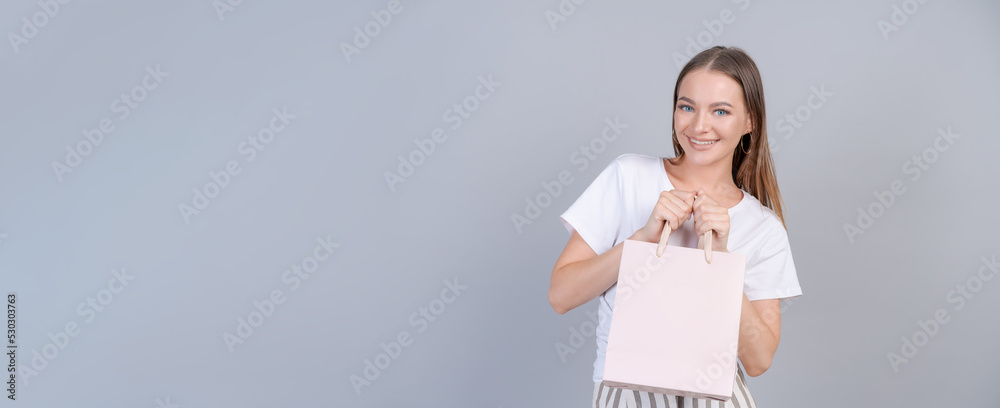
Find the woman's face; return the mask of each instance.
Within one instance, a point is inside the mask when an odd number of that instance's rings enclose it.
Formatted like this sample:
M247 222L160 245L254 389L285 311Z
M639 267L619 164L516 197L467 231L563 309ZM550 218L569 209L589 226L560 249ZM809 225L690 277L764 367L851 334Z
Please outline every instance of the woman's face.
M676 136L686 155L697 164L709 164L726 158L731 162L735 149L739 147L742 135L751 131L751 122L745 106L743 92L739 84L727 75L715 71L697 70L688 73L680 83L674 116L674 123ZM707 144L698 142L712 142Z

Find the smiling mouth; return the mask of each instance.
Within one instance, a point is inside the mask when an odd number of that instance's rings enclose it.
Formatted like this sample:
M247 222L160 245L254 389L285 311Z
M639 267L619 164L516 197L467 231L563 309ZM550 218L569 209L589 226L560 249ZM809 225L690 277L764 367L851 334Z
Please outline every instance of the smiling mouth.
M704 142L696 140L692 138L688 137L689 140L692 144L696 145L703 146L711 145L717 142L719 140L708 141L704 141Z

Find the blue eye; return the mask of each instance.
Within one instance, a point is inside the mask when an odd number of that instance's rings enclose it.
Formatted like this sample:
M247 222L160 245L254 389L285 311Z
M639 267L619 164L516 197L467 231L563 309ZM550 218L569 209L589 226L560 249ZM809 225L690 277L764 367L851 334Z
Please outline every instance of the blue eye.
M725 110L721 109L718 109L714 112L716 112L718 116L724 116L728 114L729 114L729 112Z
M689 112L693 111L693 109L689 106L685 105L681 105L680 108L682 111Z

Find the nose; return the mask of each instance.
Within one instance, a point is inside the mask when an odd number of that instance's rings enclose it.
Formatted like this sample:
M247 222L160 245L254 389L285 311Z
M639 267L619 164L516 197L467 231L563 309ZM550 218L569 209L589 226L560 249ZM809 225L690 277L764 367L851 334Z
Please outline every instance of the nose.
M696 114L692 124L692 128L696 133L701 134L706 133L710 129L708 113L706 112L700 112Z

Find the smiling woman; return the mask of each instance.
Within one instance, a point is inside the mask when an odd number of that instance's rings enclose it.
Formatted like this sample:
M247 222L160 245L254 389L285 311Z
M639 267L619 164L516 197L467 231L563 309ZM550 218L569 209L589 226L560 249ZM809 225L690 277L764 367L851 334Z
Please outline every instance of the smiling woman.
M598 297L597 356L593 371L594 393L591 400L594 407L645 406L672 407L753 407L757 406L743 375L758 376L768 370L780 339L780 299L801 296L784 221L782 206L768 144L762 83L757 67L747 54L738 48L714 47L695 55L681 70L674 90L671 135L675 156L670 159L629 153L616 158L560 217L571 236L552 271L549 300L555 312L563 314ZM703 235L710 230L713 250L746 255L737 355L739 362L730 399L722 401L636 391L609 387L602 380L623 244L626 239L657 243L665 227L670 229L669 244L704 249ZM691 335L690 330L677 326L678 335Z

